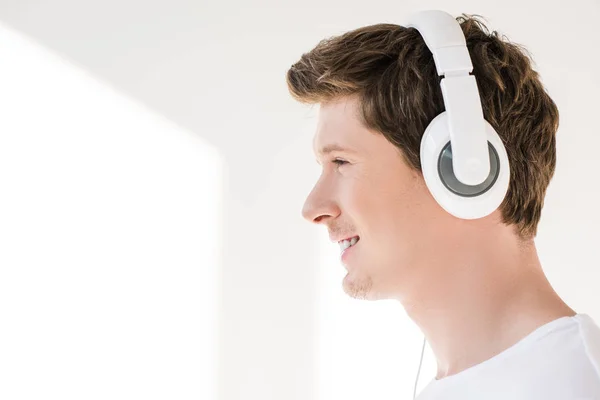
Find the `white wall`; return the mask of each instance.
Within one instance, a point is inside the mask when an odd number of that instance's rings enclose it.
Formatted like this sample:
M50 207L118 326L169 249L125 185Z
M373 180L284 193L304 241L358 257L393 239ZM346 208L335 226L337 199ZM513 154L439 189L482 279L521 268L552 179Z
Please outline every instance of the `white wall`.
M107 86L145 106L144 111L132 112L138 122L155 128L155 119L169 126L147 140L113 118L102 118L111 128L110 144L124 140L166 151L176 160L180 151L190 168L146 161L136 169L139 153L120 154L119 162L111 171L100 171L87 180L89 188L117 175L123 169L162 178L156 185L174 193L154 204L155 217L165 219L174 207L189 218L175 237L147 224L137 230L116 218L115 225L152 236L153 250L136 249L155 264L186 269L177 275L150 273L153 279L167 280L169 289L189 294L174 301L189 308L174 315L160 308L153 317L169 330L153 342L165 353L181 331L188 335L179 345L191 347L208 326L189 331L183 326L190 315L199 315L207 309L200 297L210 295L218 305L218 336L210 348L219 356L209 372L215 375L214 388L218 400L251 399L358 399L370 391L379 399L411 398L423 338L398 305L386 302L364 303L345 298L340 288L342 269L325 234L300 219L300 208L318 173L310 147L315 111L292 102L285 89L285 73L291 64L323 38L364 25L381 22L401 23L415 9L442 7L452 13L479 13L488 19L491 27L526 45L562 115L558 141L558 169L548 193L537 243L545 270L556 289L571 306L600 320L600 303L597 291L600 276L597 226L600 220L596 165L600 137L594 124L600 89L596 71L600 56L594 51L600 38L600 4L594 0L573 2L512 0L498 3L471 0L441 1L309 1L297 2L261 1L229 2L110 0L93 2L16 0L0 2L0 22L25 34L103 83L87 94L88 106ZM203 280L196 269L207 251L185 231L199 227L201 232L213 232L202 218L216 215L199 205L205 198L221 200L218 276L212 281ZM0 252L4 284L13 288L0 307L4 316L10 313L13 323L27 314L36 322L42 317L26 305L6 306L28 285L25 276L6 275L16 269L16 256ZM88 311L93 316L121 306L133 311L140 289L150 310L161 298L131 281L114 302ZM114 377L106 380L87 378L117 398L131 398L118 388L122 386L139 395L162 383L150 378L141 387L137 381L123 382ZM179 367L179 398L198 398L197 390L210 378L183 363ZM37 96L44 96L36 106L15 104L36 116L55 99L56 90L38 85ZM158 374L165 366L147 357L135 361L125 350L119 362L137 369L145 367ZM8 147L5 127L0 142L12 164L28 152L25 140ZM53 136L61 135L73 114L57 114L50 124ZM208 147L222 159L222 173L201 163ZM50 368L41 366L25 375L24 369L12 373L20 379L42 379ZM188 196L186 190L201 190L213 176L223 189ZM429 351L420 380L425 383L435 371ZM61 140L80 153L90 146L64 135ZM156 246L166 240L179 252L168 251L156 260ZM37 300L69 302L47 291L32 297ZM70 130L93 137L93 125L81 123ZM20 221L12 219L0 229L5 238ZM147 324L131 321L125 335L132 335ZM102 250L108 259L122 254L122 246ZM134 198L148 198L141 186L127 192ZM67 186L45 187L56 196L64 196ZM28 238L30 246L44 245L45 237ZM17 91L3 90L2 99L9 103ZM41 360L48 359L50 350L40 343ZM34 226L52 217L40 211ZM9 371L12 366L0 356L0 368ZM112 99L101 108L117 112ZM87 282L88 276L74 276L70 282ZM56 159L45 159L44 169L57 164ZM86 249L102 247L79 239ZM131 257L120 260L121 268L131 264ZM25 124L22 136L37 128ZM75 153L78 166L88 161ZM94 265L91 256L77 262ZM148 398L166 398L158 390ZM68 209L63 214L75 219L77 214ZM37 334L30 338L47 340L48 335ZM187 360L194 362L198 353L189 353ZM78 225L86 233L93 231L83 223ZM64 320L57 319L54 326L59 330ZM86 111L100 118L99 109ZM23 247L23 237L12 240ZM174 122L169 125L153 113ZM14 178L13 188L24 180ZM3 61L13 54L5 50ZM167 255L184 254L171 260Z
M0 399L214 398L216 393L216 370L217 283L223 166L218 152L200 137L153 113L0 25L0 111L0 336Z

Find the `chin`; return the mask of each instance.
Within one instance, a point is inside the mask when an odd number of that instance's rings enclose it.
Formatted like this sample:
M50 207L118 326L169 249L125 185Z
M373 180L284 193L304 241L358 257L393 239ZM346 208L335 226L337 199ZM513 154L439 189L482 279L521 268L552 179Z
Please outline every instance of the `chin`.
M349 297L362 300L377 300L378 298L373 290L372 280L369 278L357 279L350 276L350 274L347 274L344 279L342 285L344 291Z

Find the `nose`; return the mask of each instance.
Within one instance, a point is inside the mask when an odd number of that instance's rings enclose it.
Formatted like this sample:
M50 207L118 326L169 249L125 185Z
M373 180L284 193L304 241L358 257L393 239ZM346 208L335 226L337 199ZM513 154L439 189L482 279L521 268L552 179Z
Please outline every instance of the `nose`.
M307 221L319 224L325 222L330 219L335 218L341 213L333 194L332 185L326 185L323 180L319 180L306 199L302 211L302 215Z

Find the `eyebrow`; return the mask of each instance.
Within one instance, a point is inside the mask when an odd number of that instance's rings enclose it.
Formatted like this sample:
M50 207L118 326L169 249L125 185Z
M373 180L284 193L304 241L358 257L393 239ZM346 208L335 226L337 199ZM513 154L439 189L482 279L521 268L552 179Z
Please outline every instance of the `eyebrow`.
M353 150L348 148L346 148L336 143L326 145L321 148L317 153L317 155L325 155L335 151L343 152L352 154L357 153Z
M316 154L316 160L317 164L321 165L320 158L332 152L341 152L349 154L356 154L356 151L353 150L349 148L344 147L341 145L336 143L332 143L324 146L320 149L318 151Z

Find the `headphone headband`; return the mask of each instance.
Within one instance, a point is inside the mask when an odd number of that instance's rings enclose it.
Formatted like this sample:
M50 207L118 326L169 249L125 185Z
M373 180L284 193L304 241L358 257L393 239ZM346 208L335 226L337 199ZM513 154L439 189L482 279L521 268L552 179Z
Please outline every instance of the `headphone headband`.
M424 39L427 46L433 54L438 74L441 76L447 74L459 73L463 72L470 73L473 69L472 63L466 45L466 41L460 26L457 22L451 15L441 11L430 10L414 14L408 27L413 27L417 29Z
M475 77L469 74L473 69L465 38L460 26L453 16L443 11L433 10L418 12L411 17L407 26L416 28L424 39L426 44L433 55L438 75L444 76L441 81L441 87L448 120L448 126L452 151L452 162L455 175L458 180L467 185L478 185L485 181L490 172L490 160L482 107Z

